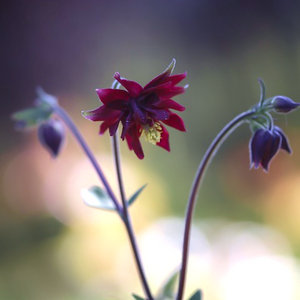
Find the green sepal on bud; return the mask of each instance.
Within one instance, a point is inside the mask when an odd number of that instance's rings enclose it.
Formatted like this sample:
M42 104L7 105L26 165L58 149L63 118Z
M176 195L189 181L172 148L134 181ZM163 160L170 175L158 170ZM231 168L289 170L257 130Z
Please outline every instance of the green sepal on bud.
M269 123L267 118L263 117L263 115L262 114L258 114L254 116L253 116L249 122L249 126L252 133L254 133L258 130L264 128L269 128Z
M45 105L41 105L36 107L23 110L17 112L12 115L12 119L16 122L15 127L17 129L23 130L21 129L31 128L49 119L53 111L49 106L45 108Z
M53 112L53 105L57 104L57 101L55 97L51 95L46 93L42 88L38 87L36 91L37 91L38 97L35 102L35 106L27 109L16 112L12 115L12 119L16 122L15 128L21 130L34 127L35 126L48 120L51 116Z

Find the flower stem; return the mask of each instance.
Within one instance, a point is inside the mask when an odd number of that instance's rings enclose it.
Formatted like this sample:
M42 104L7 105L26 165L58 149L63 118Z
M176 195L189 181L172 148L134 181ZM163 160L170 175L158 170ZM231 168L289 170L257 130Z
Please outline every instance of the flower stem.
M123 213L122 208L118 202L107 180L96 159L92 152L83 138L81 134L74 123L70 117L64 109L58 105L52 105L55 114L59 116L70 130L87 156L91 162L99 177L105 187L107 192L115 204L116 210L120 215L122 217Z
M154 300L149 287L142 264L136 241L131 222L131 219L128 210L125 194L123 182L121 170L120 157L119 141L116 134L112 138L112 142L115 161L116 168L120 194L123 206L123 219L130 241L134 256L137 267L142 284L145 294L148 300Z
M182 300L183 295L184 291L186 274L188 261L189 244L191 225L193 214L194 209L196 202L198 190L203 179L206 170L217 151L226 137L251 116L255 114L255 111L248 111L242 113L236 117L225 126L219 133L215 138L207 150L202 160L199 165L195 175L193 183L190 191L188 203L186 211L185 224L183 244L182 259L178 291L177 296L177 300Z

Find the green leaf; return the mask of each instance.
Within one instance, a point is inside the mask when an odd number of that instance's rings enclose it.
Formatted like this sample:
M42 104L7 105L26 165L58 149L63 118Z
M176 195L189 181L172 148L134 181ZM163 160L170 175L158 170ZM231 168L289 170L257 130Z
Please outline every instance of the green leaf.
M93 186L88 189L85 189L81 190L81 196L86 204L91 207L110 211L115 211L115 205L113 201L108 194L104 190L97 186Z
M146 299L141 297L134 294L131 295L137 300L146 300Z
M201 300L202 298L202 294L201 290L197 290L188 300Z
M170 299L174 299L174 291L176 282L178 278L179 272L178 270L171 275L161 289L161 290L158 295L157 300Z
M49 119L53 111L49 107L41 106L37 106L39 107L35 107L19 111L13 114L12 117L13 120L16 121L16 128L18 129L22 129L34 126L41 122Z
M145 185L144 185L139 189L131 196L127 202L127 206L130 206L137 198L142 191L147 185L146 183Z

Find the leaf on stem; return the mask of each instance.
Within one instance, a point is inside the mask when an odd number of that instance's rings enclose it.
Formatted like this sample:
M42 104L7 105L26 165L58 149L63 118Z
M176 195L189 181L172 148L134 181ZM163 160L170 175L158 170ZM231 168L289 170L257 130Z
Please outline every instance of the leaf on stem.
M175 285L177 281L179 273L179 271L176 271L171 275L161 289L156 299L159 300L170 299L174 299L175 291L174 293L175 287Z
M201 290L197 290L188 300L201 300L202 298L202 294Z
M147 185L146 183L145 185L144 185L139 189L131 196L127 202L127 206L129 207L137 198L142 191Z
M16 112L12 115L12 119L17 122L16 123L16 129L23 129L32 127L46 120L51 116L52 112L52 110L48 108L50 107L45 108L44 106L37 106L39 107L35 107L23 110Z
M140 300L146 300L146 299L134 294L131 295L135 298L133 299Z
M101 188L97 186L93 186L88 189L82 189L81 192L81 196L86 204L91 207L101 209L103 210L114 211L116 210L115 205L113 201L107 193Z

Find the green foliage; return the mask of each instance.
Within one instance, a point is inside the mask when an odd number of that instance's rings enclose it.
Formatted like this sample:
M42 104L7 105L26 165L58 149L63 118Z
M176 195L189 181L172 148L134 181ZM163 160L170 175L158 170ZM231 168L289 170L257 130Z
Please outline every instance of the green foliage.
M197 290L188 300L201 300L202 298L202 294L201 290Z
M83 189L81 192L81 196L86 204L91 207L100 209L104 210L113 211L116 209L113 201L107 193L101 188L97 186L93 186L88 189Z
M175 286L175 285L177 281L179 273L179 271L176 271L170 276L166 282L162 287L156 299L159 300L170 299L174 299L175 297L174 298L175 292L174 294Z
M127 206L129 206L136 200L139 195L147 185L146 183L145 185L144 185L139 189L129 198L127 202Z
M135 300L146 300L146 299L141 297L134 294L131 295L133 296Z
M35 126L40 123L49 119L52 113L52 109L48 106L44 105L40 105L40 106L35 107L19 111L13 114L12 117L13 120L16 121L16 128L18 129L22 129L29 128Z

